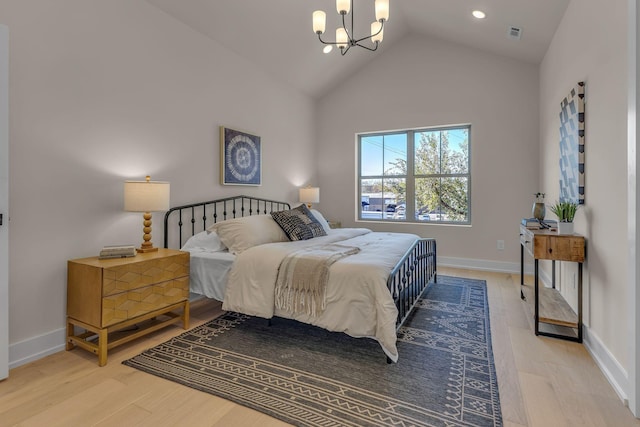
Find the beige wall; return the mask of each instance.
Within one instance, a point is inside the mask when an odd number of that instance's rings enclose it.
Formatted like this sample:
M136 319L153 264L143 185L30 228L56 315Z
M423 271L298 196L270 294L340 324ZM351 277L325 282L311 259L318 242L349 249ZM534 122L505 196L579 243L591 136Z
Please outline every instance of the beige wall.
M519 270L519 243L518 224L521 218L530 216L534 193L538 191L538 77L537 66L431 39L419 37L408 37L384 51L355 76L344 82L319 102L318 147L321 207L326 216L349 226L365 226L379 230L404 231L438 239L438 252L441 263L475 264L494 269ZM355 133L363 132L446 125L471 122L472 226L380 224L355 221L357 203L355 143ZM497 240L505 240L505 251L497 251Z
M125 179L141 179L146 175L171 182L171 202L177 204L241 193L297 201L297 187L312 179L315 172L313 101L269 77L253 65L141 0L0 0L0 21L10 29L10 334L14 362L22 341L63 330L65 315L66 259L95 255L103 245L142 242L142 215L122 212L122 184ZM264 150L263 187L232 187L219 185L218 128L221 124L261 135ZM162 214L154 215L154 245L162 245ZM64 345L64 337L54 345Z
M586 281L584 302L588 337L592 346L603 345L623 370L628 369L628 297L626 237L627 159L627 2L623 0L582 0L571 2L540 68L541 174L544 189L555 199L559 196L559 144L559 104L574 84L582 80L586 82L585 187L585 207L576 215L575 230L587 237ZM563 292L574 305L577 299L572 284L573 266L567 265L561 276L565 284Z

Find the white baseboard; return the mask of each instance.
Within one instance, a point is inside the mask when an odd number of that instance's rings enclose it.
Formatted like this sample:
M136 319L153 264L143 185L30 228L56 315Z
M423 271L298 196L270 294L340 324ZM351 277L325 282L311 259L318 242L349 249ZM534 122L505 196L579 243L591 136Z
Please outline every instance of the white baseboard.
M25 364L64 350L66 339L66 328L61 328L50 332L9 345L9 370Z
M520 274L520 263L470 259L449 257L437 257L437 266L469 269L474 270L498 272L505 273ZM547 287L551 287L551 277L546 271L541 268L539 269L540 281ZM524 268L525 275L534 275L534 265L525 263Z
M66 328L61 328L50 332L9 345L9 370L25 364L26 364L55 353L65 350L66 344ZM203 296L198 294L190 293L189 299L191 303L203 298Z
M520 264L518 263L470 259L449 257L437 256L437 266L461 268L485 271L491 271L507 273L520 273ZM525 265L525 274L526 272L527 265Z
M589 327L583 327L583 344L607 379L624 404L628 407L628 396L626 391L629 387L629 379L627 371L624 369L596 335L591 333Z

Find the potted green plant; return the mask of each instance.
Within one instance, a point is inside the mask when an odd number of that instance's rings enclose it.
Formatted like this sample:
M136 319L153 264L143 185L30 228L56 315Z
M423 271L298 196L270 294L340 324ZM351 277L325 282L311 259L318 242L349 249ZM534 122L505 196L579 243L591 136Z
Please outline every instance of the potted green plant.
M578 202L570 201L561 201L563 202L556 201L555 204L549 206L550 211L558 218L558 234L573 234L573 222L574 218L579 206Z

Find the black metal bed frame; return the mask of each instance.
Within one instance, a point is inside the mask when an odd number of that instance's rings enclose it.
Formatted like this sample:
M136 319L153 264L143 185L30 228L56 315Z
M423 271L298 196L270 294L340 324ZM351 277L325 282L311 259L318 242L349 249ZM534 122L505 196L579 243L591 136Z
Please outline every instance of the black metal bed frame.
M246 196L237 196L175 207L166 212L164 220L164 247L168 248L170 244L169 226L174 223L178 228L178 244L173 246L180 247L187 241L183 237L184 215L191 227L190 234L187 238L207 228L207 221L210 217L213 224L218 221L251 215L268 214L274 211L290 209L289 203ZM396 323L396 331L400 328L406 320L429 283L437 280L437 273L436 264L437 259L436 242L434 238L420 238L407 251L391 272L387 281L387 285L398 311L398 317ZM177 218L171 223L171 215L177 212Z
M396 331L400 328L407 319L429 283L437 281L437 275L436 260L437 262L436 240L432 238L421 238L412 245L391 272L387 282L387 286L398 310L398 317L396 323Z
M292 208L289 203L241 195L237 196L190 204L174 207L167 211L164 218L164 248L169 248L170 245L180 248L188 238L207 228L207 220L211 219L211 224L224 220L253 215L268 214L274 211L284 210ZM177 243L170 241L169 227L175 223L178 230ZM186 239L183 239L183 227L185 221L182 216L187 216L186 221L191 225L191 230ZM178 215L173 224L171 217L175 212Z

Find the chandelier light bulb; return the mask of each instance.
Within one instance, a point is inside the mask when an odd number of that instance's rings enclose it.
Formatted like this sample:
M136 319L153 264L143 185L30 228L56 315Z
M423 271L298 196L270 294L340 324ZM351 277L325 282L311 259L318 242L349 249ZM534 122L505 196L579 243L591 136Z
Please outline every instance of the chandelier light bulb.
M318 10L313 12L312 18L313 22L313 29L314 33L319 34L324 34L326 27L326 14L323 10Z
M382 22L375 21L377 22L371 22L371 38L372 42L382 42L383 38L383 27Z
M337 46L341 49L346 48L347 46L348 39L348 35L345 28L340 27L336 29L336 38Z
M379 21L388 21L389 17L389 1L387 0L375 0L375 10L376 20Z
M342 15L344 14L345 15L349 13L350 12L350 8L351 0L336 0L336 8L338 13Z

